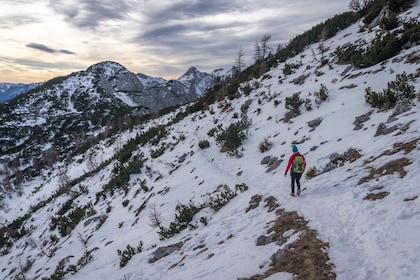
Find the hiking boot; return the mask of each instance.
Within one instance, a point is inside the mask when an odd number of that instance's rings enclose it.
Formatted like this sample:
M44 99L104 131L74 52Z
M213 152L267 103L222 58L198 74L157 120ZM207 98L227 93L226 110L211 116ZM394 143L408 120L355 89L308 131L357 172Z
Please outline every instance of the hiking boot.
M300 195L301 193L301 189L298 189L297 191L297 195Z
M290 192L290 196L294 196L296 195L292 192L291 194Z

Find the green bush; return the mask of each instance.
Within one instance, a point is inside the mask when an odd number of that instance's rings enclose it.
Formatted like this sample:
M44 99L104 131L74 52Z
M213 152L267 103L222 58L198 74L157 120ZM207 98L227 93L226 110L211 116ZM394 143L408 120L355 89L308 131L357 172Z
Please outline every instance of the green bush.
M216 135L216 142L222 145L222 151L233 151L237 149L247 137L246 133L246 129L251 125L251 122L246 115L243 115L240 121L230 124L227 128Z
M166 148L163 144L161 147L151 151L151 156L152 158L156 158L160 156L165 153Z
M369 87L365 89L365 99L367 103L373 107L379 108L383 110L386 110L394 107L397 101L406 99L410 100L415 98L415 86L410 84L411 79L405 72L396 76L396 80L388 83L388 87L381 92L375 92Z
M190 224L193 219L194 215L200 211L205 208L210 208L216 211L220 210L224 206L233 198L239 194L245 192L249 187L245 184L237 184L234 190L230 189L227 185L222 185L218 186L214 192L205 194L204 196L206 199L201 205L197 205L190 201L189 204L181 204L177 205L176 209L175 220L171 222L168 228L163 227L159 226L160 230L158 233L161 239L161 240L169 238L187 228L190 226L190 228L195 228L195 226ZM199 220L206 225L207 220Z
M65 236L69 234L78 224L85 216L86 214L86 210L88 206L82 208L80 207L75 208L73 211L72 210L68 216L69 217L63 216L59 217L58 222L58 229L61 235L61 236Z
M285 108L292 112L296 113L297 115L300 114L300 106L306 102L302 99L300 99L300 93L295 93L290 97L286 97L285 102Z
M405 45L416 43L420 40L420 27L417 20L413 20L404 24L403 30L397 30L391 33L387 33L385 36L378 35L365 50L356 46L349 46L345 49L337 49L336 54L339 59L347 59L350 54L351 56L351 61L354 66L362 68L369 67L392 57L398 54L402 50Z
M391 13L389 17L385 17L381 19L380 23L380 27L385 29L389 31L390 30L397 28L399 25L399 23L398 18L396 13Z
M379 14L383 8L383 7L387 5L387 0L373 0L375 1L371 1L371 2L368 6L363 12L365 13L363 21L366 24L370 24Z
M60 263L56 268L53 274L48 277L43 277L42 280L60 280L64 279L64 278L67 273L64 268L64 265Z
M209 147L210 146L210 142L207 140L201 140L199 143L199 148L201 149L205 149Z
M77 265L78 269L79 270L85 266L92 261L93 261L93 258L92 251L88 251L86 250L81 258L77 261Z
M314 93L314 94L316 98L315 102L318 104L320 104L328 99L328 90L326 86L322 84L321 85L320 90Z
M372 41L371 45L367 48L365 52L361 53L355 53L352 57L352 62L354 66L362 68L369 67L392 57L399 53L401 51L403 43L398 37L396 33L389 33L382 37L379 36Z
M123 201L122 202L123 207L124 207L128 206L129 202L129 200L127 199Z
M158 233L161 239L169 238L187 228L189 223L191 222L195 214L199 212L203 207L198 206L191 202L188 205L180 204L176 206L177 215L175 213L175 221L171 222L168 228L160 227L160 231Z
M388 0L388 5L390 10L395 12L399 12L408 8L412 6L416 1L417 0Z
M404 29L401 38L403 44L411 43L415 43L419 41L420 41L420 26L418 21L414 19L411 20L411 21L404 24Z
M144 242L140 241L139 245L135 248L129 245L128 244L125 250L117 250L117 254L120 256L120 268L125 267L128 262L134 255L143 251L143 243Z

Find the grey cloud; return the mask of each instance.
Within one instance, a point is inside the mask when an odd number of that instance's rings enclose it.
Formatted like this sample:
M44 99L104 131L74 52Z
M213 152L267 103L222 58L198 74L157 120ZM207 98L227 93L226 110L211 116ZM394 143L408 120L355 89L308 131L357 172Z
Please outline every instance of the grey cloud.
M50 53L54 53L57 51L53 49L46 46L42 44L32 43L28 43L30 44L24 45L27 47L36 49L42 51Z
M171 1L171 5L167 6L163 9L159 9L151 12L150 14L151 18L158 18L167 20L195 18L207 15L217 14L225 12L232 12L236 10L244 9L247 5L245 0L234 0L230 1L220 0L215 0L211 1L207 0L200 0L196 1Z
M73 52L68 50L62 49L57 52L59 52L64 54L68 54L70 55L77 54Z
M228 64L230 58L232 66L235 62L236 56L241 46L247 54L245 61L248 65L251 63L254 43L260 40L264 34L272 35L272 39L269 43L274 52L279 43L284 43L305 31L315 24L325 20L327 15L334 16L325 7L337 10L343 6L343 2L349 0L327 0L321 5L316 0L269 0L265 1L247 0L225 1L220 0L210 1L206 0L192 1L173 0L166 5L156 5L151 9L144 13L145 19L141 25L135 28L140 31L131 41L149 47L148 52L160 57L182 57L182 61L178 62L177 68L186 68L192 65L198 67L208 67L212 64L217 64L216 59ZM223 15L232 15L232 19L228 22L210 22L201 20L206 16L212 16ZM247 14L251 17L256 14L260 15L259 21L247 22ZM264 9L269 9L273 12L264 15ZM278 9L279 13L274 12Z
M122 0L118 1L112 0L92 0L88 1L84 0L60 1L50 0L50 6L55 12L63 14L67 22L81 28L96 29L103 21L110 20L122 20L131 9L130 1Z
M60 53L67 54L71 55L76 53L73 52L68 50L63 49L59 50L56 50L45 45L41 44L34 43L30 43L25 45L27 47L32 48L45 52L50 53L54 53L58 52Z
M42 61L25 59L15 59L13 60L16 64L23 65L35 68L46 69L44 68L53 69L81 69L86 68L86 65L82 65L75 63L57 62L59 63L50 63Z
M185 25L179 24L175 24L177 25L171 25L169 26L165 25L161 25L154 27L149 27L147 31L139 35L137 39L141 40L152 41L160 41L171 40L175 38L172 36L179 36L182 31L188 30L192 28Z
M16 15L12 16L4 17L0 18L0 29L10 29L14 27L19 26L35 23L39 22L39 20L34 18L26 17L20 17L19 15Z

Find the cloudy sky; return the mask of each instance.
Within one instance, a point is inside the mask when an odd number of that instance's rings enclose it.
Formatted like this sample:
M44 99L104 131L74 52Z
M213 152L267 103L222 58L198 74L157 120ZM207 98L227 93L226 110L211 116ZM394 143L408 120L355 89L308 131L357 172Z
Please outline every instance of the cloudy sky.
M0 82L24 83L45 81L57 76L67 75L75 71L84 70L91 65L103 61L109 60L118 62L133 72L170 79L179 77L192 65L203 71L210 72L215 68L232 66L241 47L245 53L244 60L247 65L251 64L255 42L260 41L265 34L272 36L269 45L274 51L280 43L284 44L297 35L336 14L348 11L349 0L172 0L42 0L36 1L18 0L0 0Z

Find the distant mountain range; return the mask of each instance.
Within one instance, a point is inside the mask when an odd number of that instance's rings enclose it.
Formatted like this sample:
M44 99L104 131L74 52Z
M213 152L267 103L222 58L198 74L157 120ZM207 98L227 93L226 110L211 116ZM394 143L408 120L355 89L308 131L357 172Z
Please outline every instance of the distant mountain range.
M149 89L160 87L160 93L166 87L170 87L171 85L181 83L188 89L181 87L183 91L190 91L200 96L204 93L209 85L213 82L215 78L219 77L223 78L231 75L236 71L236 67L232 67L227 69L221 68L213 70L210 74L200 72L196 67L191 67L187 72L178 79L170 82L160 77L154 77L139 73L135 74L134 83L135 84L134 88L140 92L143 92ZM4 102L14 98L21 94L25 93L43 84L42 82L38 83L31 83L27 84L21 83L0 83L0 102ZM87 71L103 67L112 64L116 62L102 62L89 67ZM137 78L140 82L140 85L136 80ZM122 72L129 72L126 69ZM132 76L133 72L128 75Z
M0 83L0 102L4 102L13 98L34 88L42 84L43 83L32 83L28 84L18 83L17 84L11 83Z
M0 104L0 150L3 156L12 152L18 147L34 158L40 158L42 153L42 144L49 143L53 144L54 149L62 155L72 147L71 143L85 143L87 138L92 135L97 135L104 131L117 131L125 128L131 122L130 117L139 117L156 112L162 109L181 105L195 100L205 94L207 89L214 85L221 75L229 75L229 72L218 70L211 74L200 72L196 67L191 67L177 80L166 80L162 78L132 73L117 62L107 61L90 66L87 70L73 73L67 76L55 78L41 84L24 85L20 87L3 84L4 88L15 88L14 93L15 97ZM12 96L10 89L7 96Z

